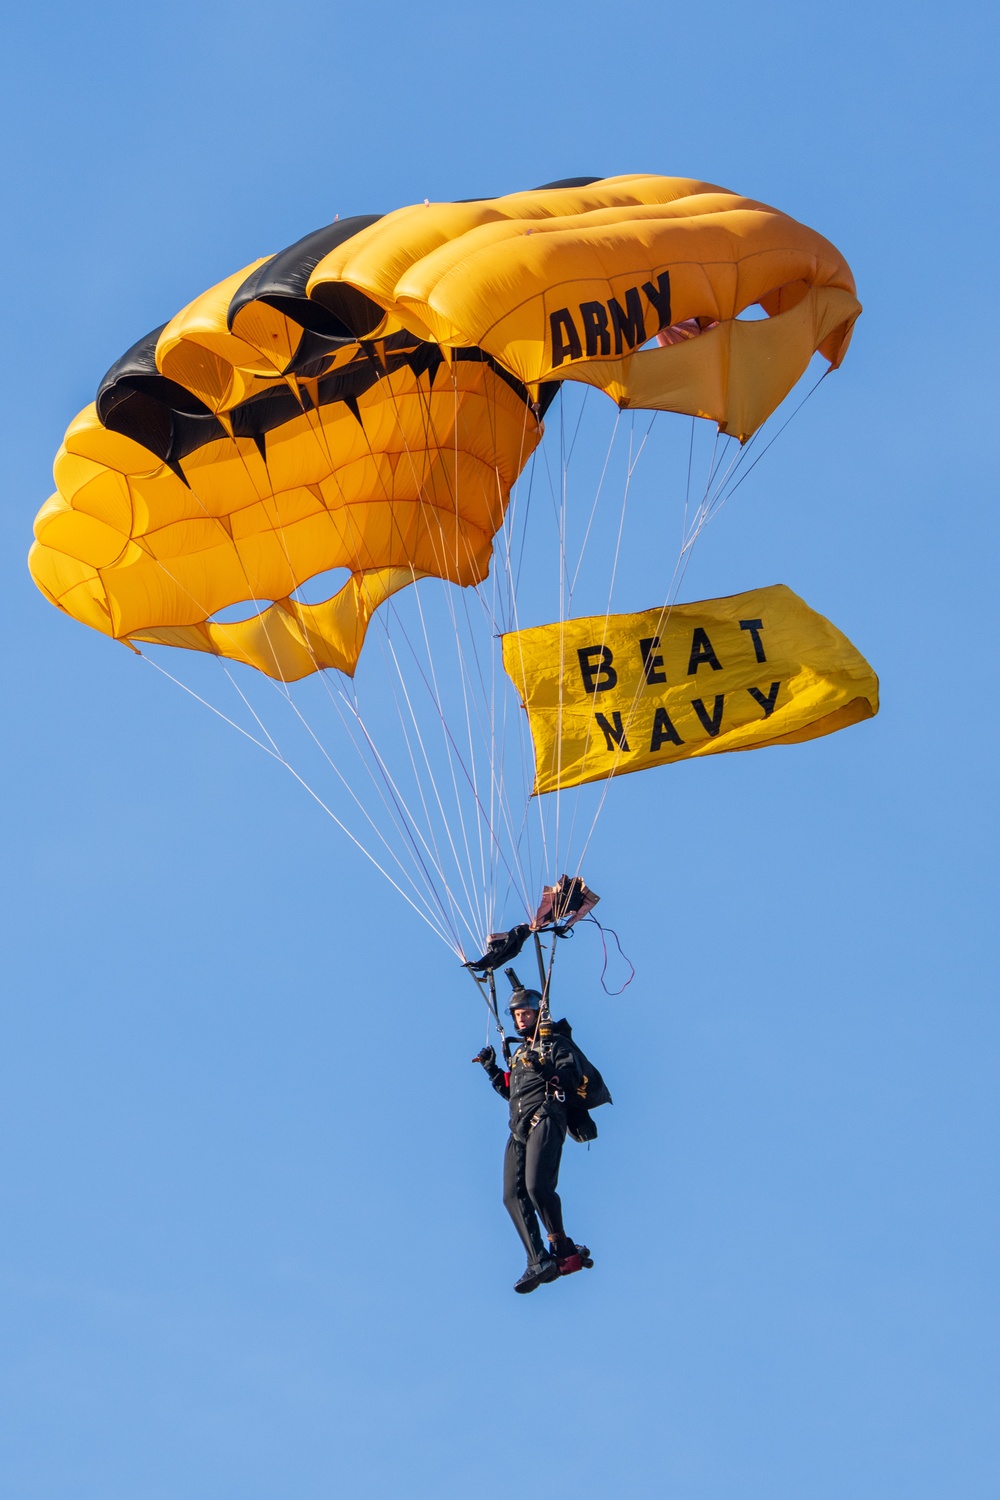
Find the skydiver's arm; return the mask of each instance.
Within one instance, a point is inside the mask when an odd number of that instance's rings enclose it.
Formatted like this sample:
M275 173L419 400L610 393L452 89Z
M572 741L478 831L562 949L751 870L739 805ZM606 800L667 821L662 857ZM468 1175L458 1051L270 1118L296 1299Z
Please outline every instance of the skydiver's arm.
M490 1075L490 1081L495 1091L505 1100L509 1100L510 1095L509 1074L498 1068L495 1073Z
M472 1060L481 1064L486 1072L492 1086L497 1093L505 1099L509 1099L510 1092L509 1083L509 1075L497 1066L495 1050L491 1047L487 1046Z
M583 1076L575 1048L563 1037L557 1035L553 1038L550 1052L543 1065L543 1072L547 1078L558 1078L559 1089L563 1092L573 1092L580 1086Z

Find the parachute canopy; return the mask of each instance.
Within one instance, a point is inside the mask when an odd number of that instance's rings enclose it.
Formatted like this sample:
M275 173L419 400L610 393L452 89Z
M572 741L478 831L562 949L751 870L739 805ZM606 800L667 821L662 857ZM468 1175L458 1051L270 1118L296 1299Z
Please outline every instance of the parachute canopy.
M104 377L96 398L71 424L55 464L57 491L38 514L29 566L40 589L57 607L115 639L185 647L237 659L286 682L327 667L354 672L371 612L393 593L423 575L471 586L485 579L512 485L540 439L545 406L564 378L597 386L620 404L710 417L727 433L746 439L784 397L817 350L838 365L860 309L847 263L822 236L765 205L694 179L633 175L563 183L495 199L420 205L336 222L228 277L130 349ZM340 567L351 576L330 599L308 604L295 596L310 579ZM252 616L235 622L217 616L239 604Z

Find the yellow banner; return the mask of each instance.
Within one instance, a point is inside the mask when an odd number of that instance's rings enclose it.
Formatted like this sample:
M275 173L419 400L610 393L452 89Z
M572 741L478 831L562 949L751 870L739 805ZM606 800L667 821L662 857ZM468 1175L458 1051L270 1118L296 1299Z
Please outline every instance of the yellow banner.
M508 633L503 636L503 664L525 702L535 749L537 794L695 756L810 740L871 717L878 711L878 680L871 667L844 635L785 586L779 585L718 599L654 609L635 614L590 617Z

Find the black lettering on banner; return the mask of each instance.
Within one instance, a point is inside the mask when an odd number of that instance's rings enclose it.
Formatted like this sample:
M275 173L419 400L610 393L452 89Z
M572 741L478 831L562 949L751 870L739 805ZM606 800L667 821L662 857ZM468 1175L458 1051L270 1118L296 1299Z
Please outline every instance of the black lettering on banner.
M702 700L698 699L692 700L691 704L703 726L710 737L716 737L720 732L725 696L721 694L715 696L713 712L710 716Z
M773 712L775 707L779 690L781 685L780 681L771 682L770 690L767 696L758 688L752 687L747 690L750 695L763 709L765 718L769 718Z
M640 639L639 643L646 682L650 685L667 684L667 675L663 670L663 655L653 654L660 644L660 636Z
M664 743L670 743L681 746L684 742L674 726L666 709L661 706L656 708L653 724L650 745L650 753L658 751Z
M552 368L558 367L566 357L576 360L582 356L581 342L574 322L567 307L550 313L550 321L552 348Z
M617 748L625 752L629 752L629 746L626 739L620 711L613 711L611 724L603 713L595 713L595 720L605 736L606 748L609 752Z
M704 664L710 665L713 670L722 670L722 665L717 656L705 629L701 627L695 627L692 636L692 640L688 671L688 675L695 675L699 667Z
M608 355L611 350L608 314L604 304L598 301L589 301L578 305L585 334L587 356Z
M740 631L748 631L752 638L757 662L762 663L767 660L760 637L763 627L761 619L739 620Z
M596 645L579 649L577 653L584 690L588 695L609 690L617 685L618 677L617 671L612 666L613 654L607 646Z
M629 288L625 294L625 309L613 296L608 304L615 335L615 354L623 353L623 340L628 349L632 349L645 342L646 337L643 311L638 288Z
M658 284L655 288L651 282L644 282L642 289L657 313L659 321L658 331L671 325L670 279L669 272L665 272L658 276Z

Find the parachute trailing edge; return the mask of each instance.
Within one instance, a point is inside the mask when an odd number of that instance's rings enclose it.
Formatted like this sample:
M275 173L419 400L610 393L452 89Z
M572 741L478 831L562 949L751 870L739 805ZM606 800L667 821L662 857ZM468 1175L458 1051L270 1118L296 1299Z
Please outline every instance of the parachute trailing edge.
M181 647L238 660L281 682L294 682L322 668L333 668L353 677L373 611L393 594L425 575L403 567L354 573L341 590L324 602L311 606L291 599L280 600L248 620L225 623L202 623L133 632L129 641Z

